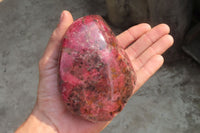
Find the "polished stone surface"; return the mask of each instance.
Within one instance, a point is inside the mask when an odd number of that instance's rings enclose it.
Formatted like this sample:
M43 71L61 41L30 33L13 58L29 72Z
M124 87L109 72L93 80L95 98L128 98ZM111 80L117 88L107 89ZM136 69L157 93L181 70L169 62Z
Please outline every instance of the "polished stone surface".
M128 99L132 94L136 81L136 75L126 54L125 51L118 47L117 41L113 32L105 22L101 16L97 15L90 15L78 19L69 27L65 35L61 48L59 73L60 81L60 87L65 104L66 102L66 107L73 113L93 122L98 121L108 121L114 118L124 107Z

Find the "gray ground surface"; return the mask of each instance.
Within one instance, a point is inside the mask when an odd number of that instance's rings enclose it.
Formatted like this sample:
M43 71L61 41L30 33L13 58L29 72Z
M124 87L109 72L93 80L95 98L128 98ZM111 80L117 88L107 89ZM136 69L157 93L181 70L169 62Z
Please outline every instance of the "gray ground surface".
M0 3L0 133L11 133L25 120L31 111L35 103L38 79L38 71L37 64L43 52L49 37L52 31L58 22L60 13L63 9L67 9L71 11L75 19L84 15L91 14L91 13L95 14L106 15L105 6L103 0L91 1L93 0L48 0L44 1L40 0L5 0ZM170 65L165 65L132 97L125 108L111 123L102 133L199 133L200 129L200 66L186 57L180 56L179 60L170 63Z

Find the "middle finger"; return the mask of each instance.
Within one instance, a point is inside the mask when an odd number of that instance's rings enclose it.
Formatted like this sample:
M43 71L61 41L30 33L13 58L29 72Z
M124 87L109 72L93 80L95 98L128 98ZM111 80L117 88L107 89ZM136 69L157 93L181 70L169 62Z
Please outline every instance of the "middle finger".
M170 31L169 26L165 24L161 24L157 26L151 29L151 30L146 33L140 38L126 49L126 51L130 59L131 60L132 60L136 58L140 55L149 47L155 42L163 36L169 33Z

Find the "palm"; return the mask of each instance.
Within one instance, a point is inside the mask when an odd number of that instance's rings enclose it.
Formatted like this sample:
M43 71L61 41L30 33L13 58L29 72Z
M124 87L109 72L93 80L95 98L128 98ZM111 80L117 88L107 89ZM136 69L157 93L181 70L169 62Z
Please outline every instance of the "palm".
M40 62L40 80L38 92L38 100L37 104L40 108L56 126L59 132L64 132L69 130L72 132L97 132L102 130L108 122L101 122L95 124L85 120L73 115L66 110L65 106L62 101L61 97L58 90L57 73L57 62L59 50L59 45L62 39L67 28L73 21L71 16L69 13L65 13L65 17L62 22L58 26L54 32L49 42L43 57ZM123 48L126 52L128 56L132 63L132 65L135 70L137 77L136 88L133 93L139 89L146 81L150 77L162 66L163 60L161 54L172 45L173 41L172 37L168 35L170 29L165 25L160 25L152 29L146 24L142 24L135 26L117 36L117 39L119 43L119 46Z

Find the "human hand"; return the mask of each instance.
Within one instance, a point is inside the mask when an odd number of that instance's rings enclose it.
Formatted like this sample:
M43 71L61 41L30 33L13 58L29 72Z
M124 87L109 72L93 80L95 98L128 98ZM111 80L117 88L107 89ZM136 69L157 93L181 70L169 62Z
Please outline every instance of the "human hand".
M49 41L43 56L39 63L40 78L39 80L37 101L32 113L28 119L18 131L22 131L23 133L23 128L28 126L27 122L31 123L29 119L32 117L36 121L38 120L40 125L42 123L44 128L46 127L50 130L46 132L48 132L71 133L86 133L100 132L110 122L101 122L93 123L71 114L66 108L60 95L58 87L58 61L60 45L64 36L65 32L70 25L74 21L70 13L66 11L63 11L60 22L57 27L54 31ZM134 93L160 68L163 63L163 57L160 55L169 48L173 43L173 39L169 34L169 26L162 24L157 26L152 29L148 24L139 24L141 25L134 26L117 36L117 39L119 43L119 46L123 48L127 53L128 57L129 57L136 72L137 78L136 87L133 93ZM36 126L30 131L37 132L33 130L37 127Z
M140 24L130 28L119 35L117 37L119 44L126 52L129 58L136 73L137 79L136 83L136 87L133 91L133 94L154 74L162 65L164 61L162 55L168 48L172 46L174 41L173 36L169 35L170 29L168 25L164 24L162 24L158 25L151 29L150 25L146 24Z

